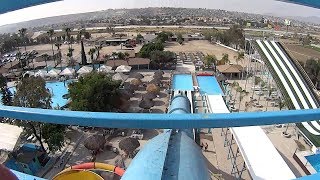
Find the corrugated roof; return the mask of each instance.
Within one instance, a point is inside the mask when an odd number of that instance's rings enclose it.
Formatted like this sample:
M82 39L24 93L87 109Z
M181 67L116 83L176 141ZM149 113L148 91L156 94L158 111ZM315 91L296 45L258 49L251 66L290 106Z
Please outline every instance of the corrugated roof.
M19 137L23 130L20 127L12 125L1 123L0 124L0 150L12 151L14 148L19 138Z

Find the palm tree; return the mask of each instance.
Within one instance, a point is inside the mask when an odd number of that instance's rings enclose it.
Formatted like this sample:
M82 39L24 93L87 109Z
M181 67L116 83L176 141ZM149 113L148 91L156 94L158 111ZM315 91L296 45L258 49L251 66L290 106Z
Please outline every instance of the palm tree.
M244 60L244 52L238 52L237 56L234 56L236 60L237 65L240 60L241 62L243 58Z
M214 64L215 72L217 71L216 64L217 66L217 59L215 55L210 55L208 54L204 57L206 66L210 67L209 66L211 65L211 67L213 63Z
M102 45L100 44L99 46L95 46L96 54L97 52L96 59L97 63L98 62L99 66L100 69L100 61L98 61L99 56L100 56L100 50L102 49Z
M64 30L66 34L67 40L69 44L69 48L72 48L72 45L70 45L70 38L71 34L70 36L71 30L72 29L68 27L67 26Z
M124 55L125 60L128 62L130 55L128 52L125 52Z
M73 55L73 53L74 49L70 48L69 47L67 55L69 58L69 66L70 64L73 68L74 63L72 59Z
M56 48L57 46L57 50L59 53L59 63L57 62L56 66L57 65L60 63L61 71L62 69L62 62L61 57L62 59L61 55L62 56L60 49L60 47L63 45L60 43L55 43Z
M19 50L16 54L16 58L19 62L20 64L20 66L23 70L23 67L21 57L21 53ZM11 64L12 66L12 61ZM12 68L11 67L11 69L12 69Z
M47 32L48 36L50 37L50 41L52 46L52 55L54 62L55 66L56 64L54 53L54 44L52 39L54 34L55 34L54 29L49 29Z
M46 66L46 70L48 74L48 69L47 60L49 56L48 54L42 54L41 57L44 58L44 59Z
M230 62L229 57L229 55L225 53L223 53L222 56L223 56L221 60L219 61L222 63L219 63L223 65L229 63Z
M19 32L18 33L20 36L22 40L23 45L24 43L25 52L26 50L26 45L25 38L27 30L26 28L23 28L18 30Z
M95 48L91 48L88 53L90 55L93 69L94 71L94 61L93 57L96 52L96 49Z

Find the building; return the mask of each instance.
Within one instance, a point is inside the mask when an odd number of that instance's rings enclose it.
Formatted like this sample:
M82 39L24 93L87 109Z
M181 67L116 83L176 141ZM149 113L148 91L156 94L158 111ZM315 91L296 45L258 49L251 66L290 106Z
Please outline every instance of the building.
M149 69L150 61L150 59L144 58L129 58L128 61L124 60L108 60L106 64L107 66L111 66L114 69L119 66L124 65L133 67L131 68L134 69Z
M231 64L227 65L221 65L217 66L217 71L224 75L229 79L240 79L242 77L243 73L243 67L240 65L236 65Z

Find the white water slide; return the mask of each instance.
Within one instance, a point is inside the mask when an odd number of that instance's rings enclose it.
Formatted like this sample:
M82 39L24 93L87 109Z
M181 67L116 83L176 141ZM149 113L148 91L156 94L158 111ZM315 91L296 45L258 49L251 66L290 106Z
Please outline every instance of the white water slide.
M247 127L243 127L231 128L231 131L239 148L239 150L244 160L249 172L252 179L255 180L288 180L296 178L294 174L284 160L262 129L258 126L251 126ZM211 113L229 113L229 111L225 104L223 97L220 95L208 95L208 105L210 109Z
M303 109L318 108L319 106L316 101L312 96L311 91L307 86L305 82L302 77L292 63L292 62L275 41L266 41L256 40L257 43L263 52L269 62L276 73L289 96L296 110L297 109ZM320 125L318 121L313 121L309 122L302 122L303 126L311 133L315 135L320 135Z

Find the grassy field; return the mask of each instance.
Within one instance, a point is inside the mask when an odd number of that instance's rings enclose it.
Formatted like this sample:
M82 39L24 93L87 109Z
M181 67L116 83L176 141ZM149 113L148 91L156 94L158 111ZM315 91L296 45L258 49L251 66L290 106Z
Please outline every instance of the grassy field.
M284 47L291 57L301 62L305 62L307 60L311 58L320 58L320 51L317 50L313 48L305 47L303 45L295 44L290 44L282 43L283 47Z

